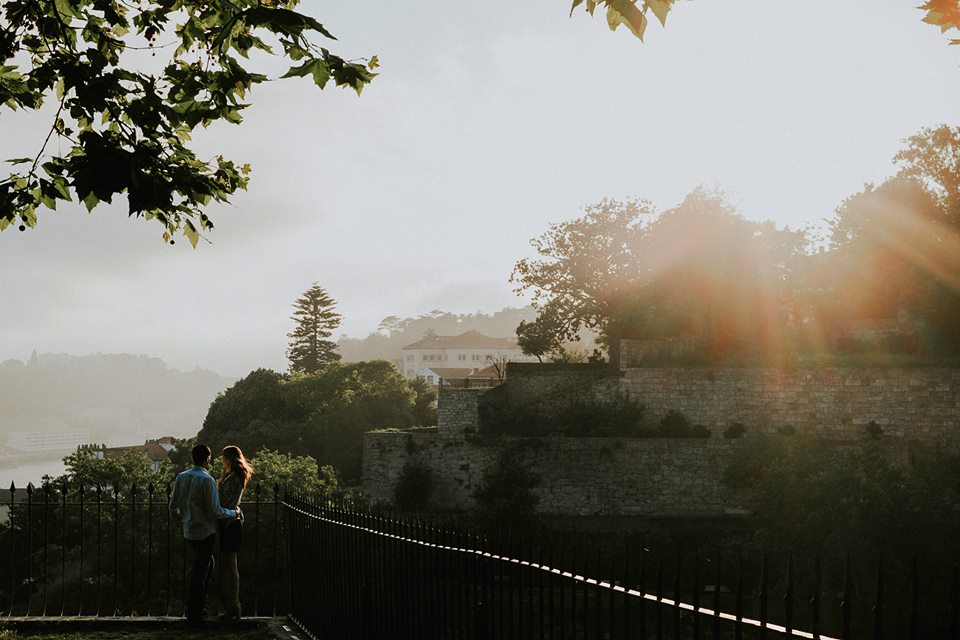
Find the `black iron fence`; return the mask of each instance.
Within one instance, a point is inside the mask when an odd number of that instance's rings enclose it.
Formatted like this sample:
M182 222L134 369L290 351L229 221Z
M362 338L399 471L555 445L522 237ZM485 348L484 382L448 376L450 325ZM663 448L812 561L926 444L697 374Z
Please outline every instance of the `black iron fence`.
M775 563L762 556L755 564L741 556L685 557L680 553L662 556L629 539L623 549L610 553L588 537L545 533L493 540L449 520L395 517L333 508L299 496L286 498L290 559L291 617L313 638L485 639L490 638L652 639L835 638L957 638L958 595L956 570L952 571L952 590L922 607L915 563L905 597L888 585L882 562L871 577L861 581L859 568L849 562L829 572L817 561L804 576L790 555Z
M960 584L956 570L944 557L918 566L916 558L875 563L796 561L790 556L771 558L719 552L703 555L647 549L640 538L624 534L616 540L589 534L530 529L513 536L484 534L457 519L408 517L336 507L301 496L281 496L279 488L254 487L245 501L244 547L240 554L241 598L245 616L289 614L314 638L482 639L493 638L675 639L812 638L959 639ZM169 486L98 488L47 485L20 496L11 488L5 522L0 521L0 616L181 616L189 582L190 552L168 510ZM217 607L215 581L212 608Z
M191 554L182 536L180 523L171 519L168 508L171 485L123 485L118 482L111 488L55 485L27 486L25 497L12 485L6 503L7 517L0 527L0 616L182 616L188 586ZM266 489L256 485L244 495L244 547L238 558L241 577L241 601L245 615L274 615L287 611L286 539L279 488ZM218 576L211 589L212 607L216 607Z

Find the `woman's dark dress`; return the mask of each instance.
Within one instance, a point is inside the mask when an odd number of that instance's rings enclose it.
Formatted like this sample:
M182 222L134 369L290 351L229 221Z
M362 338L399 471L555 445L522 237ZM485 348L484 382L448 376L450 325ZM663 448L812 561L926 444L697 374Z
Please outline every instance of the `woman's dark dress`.
M218 524L221 551L225 553L238 553L241 547L242 537L242 521L238 519L227 520L221 519ZM219 484L219 496L221 505L227 508L233 509L237 507L241 498L243 490L243 484L239 477L231 473Z

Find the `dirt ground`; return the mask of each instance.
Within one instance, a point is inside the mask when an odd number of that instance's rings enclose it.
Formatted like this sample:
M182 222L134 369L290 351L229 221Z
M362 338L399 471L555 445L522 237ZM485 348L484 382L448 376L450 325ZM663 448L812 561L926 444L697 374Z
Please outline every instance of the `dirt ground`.
M202 628L194 628L186 625L185 621L155 620L140 620L136 621L104 619L94 620L57 619L37 621L7 622L0 620L0 640L124 640L130 638L141 640L214 640L219 637L228 637L233 640L306 640L306 636L285 618L246 620L228 626L215 624Z

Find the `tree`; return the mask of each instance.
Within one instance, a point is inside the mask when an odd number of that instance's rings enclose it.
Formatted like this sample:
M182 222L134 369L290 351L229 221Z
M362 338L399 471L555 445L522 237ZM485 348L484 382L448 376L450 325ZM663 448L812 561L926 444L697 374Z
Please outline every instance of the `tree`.
M774 346L788 317L793 273L806 245L803 232L777 229L771 221L762 223L745 220L721 195L697 189L675 208L658 215L650 204L642 200L624 203L607 200L587 208L584 217L551 226L547 233L532 241L541 258L519 260L511 277L519 292L533 290L533 304L541 311L547 334L559 342L574 340L581 328L596 330L609 352L611 365L618 368L620 336L651 339L688 334L701 338L705 354L714 359L741 352L755 345Z
M198 158L190 146L191 133L198 127L221 121L240 124L250 89L271 79L250 69L249 55L255 51L276 55L294 64L282 77L309 77L321 89L330 82L359 91L375 76L376 55L365 64L349 62L312 42L311 37L335 38L318 20L296 11L300 0L181 0L144 0L135 4L121 0L8 0L0 5L0 104L14 110L38 111L48 101L56 105L48 134L34 156L12 160L13 165L23 167L0 181L0 231L19 220L20 231L36 225L39 208L55 209L59 201L78 200L89 210L126 193L129 215L157 221L164 227L163 240L173 243L173 235L181 231L195 247L201 234L214 228L203 208L211 201L225 202L239 189L247 188L249 169L219 155L208 161ZM145 51L153 57L171 52L161 64L142 62Z
M414 393L409 384L391 363L383 361L346 364L333 363L318 373L289 375L262 369L253 372L216 397L196 438L215 449L232 444L248 452L267 448L287 454L312 457L321 465L331 465L348 483L360 477L363 434L367 431L387 427L410 427L413 423Z
M334 310L335 302L316 281L293 305L295 310L291 318L296 324L294 331L287 335L290 339L287 355L292 372L315 373L332 363L338 362L340 358L337 343L328 339L340 324L342 316Z
M63 458L66 469L65 473L52 481L53 486L59 487L65 484L73 490L82 485L87 490L95 490L97 486L127 495L133 485L145 495L149 484L163 487L173 479L173 465L165 459L157 471L153 471L151 460L138 451L127 451L115 458L98 458L91 449L79 449Z
M537 260L525 259L518 261L510 278L518 293L533 290L532 304L542 314L547 310L555 340L562 342L575 340L581 328L596 330L613 337L619 328L611 320L618 302L637 279L639 274L635 251L639 237L656 213L654 207L645 200L618 201L604 200L597 204L586 206L584 216L575 220L552 225L544 235L530 241L542 258Z
M543 363L543 357L556 353L563 349L561 336L564 334L563 327L550 305L545 305L539 315L532 321L522 320L516 329L517 341L518 345L524 354L536 356L539 362Z
M434 387L422 376L417 376L410 381L410 385L415 395L412 411L413 420L415 425L420 426L433 426L437 425L437 393Z
M896 154L893 159L901 168L900 175L920 181L935 194L946 221L956 228L960 228L960 127L952 127L942 124L933 128L925 128L915 135L906 140L907 146Z
M276 486L282 491L299 492L326 500L332 499L340 492L338 476L335 469L328 465L319 466L316 460L309 456L298 456L285 454L265 448L256 453L250 460L254 473L253 481L267 491L271 493Z

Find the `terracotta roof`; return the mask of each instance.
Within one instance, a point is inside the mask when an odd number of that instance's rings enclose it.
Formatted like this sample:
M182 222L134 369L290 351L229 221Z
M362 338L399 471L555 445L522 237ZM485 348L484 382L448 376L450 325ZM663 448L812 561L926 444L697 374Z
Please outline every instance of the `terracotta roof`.
M456 336L428 336L414 343L404 346L403 349L440 349L445 348L518 349L515 338L503 338L487 336L476 331L471 330Z
M501 376L499 376L495 367L491 365L482 369L478 369L472 372L467 378L472 379L497 379Z
M449 380L452 379L465 379L476 370L469 368L442 368L426 367L420 370L422 371L427 370L441 378Z
M138 451L153 461L161 461L168 458L168 450L159 444L153 443L152 444L138 445L123 447L117 447L107 448L104 455L108 458L114 458L122 456L126 451Z

